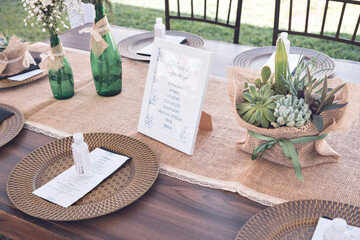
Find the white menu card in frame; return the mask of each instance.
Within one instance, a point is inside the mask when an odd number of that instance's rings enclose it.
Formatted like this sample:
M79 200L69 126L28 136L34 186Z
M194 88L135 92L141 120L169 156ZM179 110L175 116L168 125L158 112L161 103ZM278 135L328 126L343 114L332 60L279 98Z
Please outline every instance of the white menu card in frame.
M155 38L142 104L138 127L138 131L148 136L172 147L189 155L193 154L200 119L208 82L209 70L212 63L212 53L167 41L159 38Z

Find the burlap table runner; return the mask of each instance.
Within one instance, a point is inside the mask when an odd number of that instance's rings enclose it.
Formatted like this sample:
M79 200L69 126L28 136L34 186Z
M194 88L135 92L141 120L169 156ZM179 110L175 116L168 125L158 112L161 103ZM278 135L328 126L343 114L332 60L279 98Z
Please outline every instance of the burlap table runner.
M90 67L89 53L65 49L68 58L74 72L75 86L75 96L66 100L55 100L52 96L50 86L47 78L14 88L0 90L0 102L14 106L23 112L27 121L28 128L54 136L65 136L78 131L85 132L113 132L121 134L131 135L149 145L159 157L161 172L170 176L201 185L236 192L244 196L266 205L270 205L297 199L321 199L345 202L360 206L360 158L358 153L360 130L359 116L349 131L331 133L326 140L334 149L342 155L342 159L337 163L329 163L303 169L304 182L299 181L295 176L293 168L286 167L264 160L252 161L250 155L238 150L235 143L244 138L246 131L238 125L232 111L226 83L212 78L209 82L204 108L206 112L212 115L213 123L213 131L199 131L193 156L189 156L141 134L136 132L141 107L141 103L149 64L123 59L123 89L120 95L112 97L100 97L96 93L91 74ZM352 84L350 89L352 98L360 109L360 85ZM48 46L43 44L31 45L30 49L46 52Z

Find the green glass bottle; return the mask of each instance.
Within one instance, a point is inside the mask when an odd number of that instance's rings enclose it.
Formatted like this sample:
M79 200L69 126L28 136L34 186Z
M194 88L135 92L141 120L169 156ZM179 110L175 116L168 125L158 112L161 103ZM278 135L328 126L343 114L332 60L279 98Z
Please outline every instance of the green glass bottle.
M50 69L48 73L50 84L53 94L53 96L57 99L64 99L71 98L74 94L74 83L72 70L67 58L65 54L64 56L61 56L61 60L64 65L63 67L56 71L54 71ZM58 35L57 34L55 35L51 35L50 38L50 44L52 48L57 46L63 43L61 43Z
M104 52L97 58L91 50L91 57L90 55L92 73L97 93L102 96L113 96L120 93L122 89L122 77L121 58L111 31L109 31L106 35L102 36L102 37L108 45ZM104 8L102 3L98 4L98 2L95 6L96 17L95 18L95 23L105 17Z

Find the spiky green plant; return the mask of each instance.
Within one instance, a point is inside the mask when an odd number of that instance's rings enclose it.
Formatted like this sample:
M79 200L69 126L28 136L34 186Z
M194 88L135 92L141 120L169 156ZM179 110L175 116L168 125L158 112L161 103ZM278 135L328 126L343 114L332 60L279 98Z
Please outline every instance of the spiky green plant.
M322 72L329 70L330 69L322 68L320 67L325 63L326 59L322 62L318 63L317 61L319 54L312 57L312 58L307 61L303 58L299 57L299 60L296 68L295 73L291 74L289 67L288 69L288 73L286 77L281 77L284 83L288 93L292 94L294 96L303 97L304 88L308 86L309 82L307 78L307 72L309 71L312 77ZM322 83L323 79L317 79L313 77L311 79L311 83L315 89Z
M301 98L299 99L295 96L289 94L283 97L276 101L276 107L274 110L274 115L277 121L271 122L271 125L276 128L281 126L294 127L300 128L306 125L310 121L311 111L308 104Z
M249 89L245 89L243 92L243 98L247 101L237 104L237 110L242 119L247 122L256 126L261 126L265 128L269 128L270 122L276 121L273 113L276 106L274 102L283 95L274 95L274 92L269 84L264 84L258 91L254 85L249 86Z
M286 94L286 88L282 78L286 79L288 68L288 59L283 40L279 38L276 43L275 62L275 90L281 94Z
M311 74L307 67L307 74L308 84L304 88L303 94L306 102L309 106L309 107L312 112L311 116L318 131L321 132L323 128L323 117L319 114L325 111L336 109L344 107L347 103L342 104L338 104L338 101L335 101L335 94L345 86L345 83L340 85L333 89L328 88L328 84L327 75L323 80L319 80L314 82L313 81ZM316 87L320 85L320 83L323 83L322 87L318 89Z

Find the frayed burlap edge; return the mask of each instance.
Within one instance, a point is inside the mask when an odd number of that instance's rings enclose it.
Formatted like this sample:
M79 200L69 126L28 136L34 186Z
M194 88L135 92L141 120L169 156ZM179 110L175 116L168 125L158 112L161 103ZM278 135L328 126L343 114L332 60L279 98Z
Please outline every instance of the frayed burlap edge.
M193 184L214 189L218 189L232 192L237 193L242 196L266 206L271 206L285 202L286 200L260 193L237 182L233 181L223 181L206 177L186 171L176 168L170 166L165 164L160 163L159 173L183 181ZM71 134L66 132L60 131L56 129L37 123L26 120L24 126L25 129L58 139L71 136Z
M99 40L101 41L96 41L93 35L91 35L90 42L90 46L91 50L94 54L97 57L101 56L108 46L104 39ZM93 28L94 30L98 31L101 36L105 36L109 31L110 33L110 26L108 22L106 15L105 17L100 20L96 23L94 23ZM106 28L102 30L104 31L99 31L99 29L103 29L101 28Z
M291 139L299 137L320 135L334 131L346 130L350 128L351 124L359 109L349 96L350 87L350 83L346 83L345 87L336 95L336 99L343 103L348 102L348 105L343 108L324 112L321 114L324 119L324 127L321 133L317 132L315 125L311 122L301 129L284 127L273 129L265 129L249 124L241 119L236 110L236 103L243 102L242 94L244 82L253 83L256 78L260 76L260 71L256 70L236 67L227 68L228 89L233 111L240 126L248 130L278 139ZM336 162L340 160L340 155L328 145L325 138L314 142L295 144L294 145L298 153L300 162L302 167L308 167L324 163L332 162ZM275 144L271 149L266 150L262 158L289 167L293 167L292 161L285 156L279 144ZM248 135L237 143L239 149L247 153L251 154L254 148L265 142ZM329 86L341 84L341 79L329 79Z

